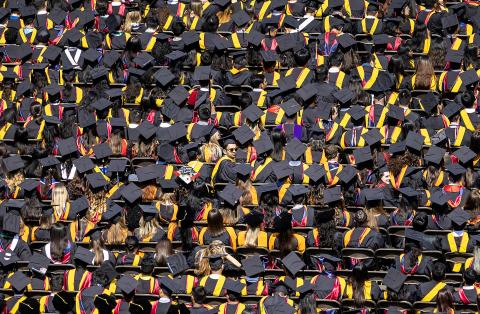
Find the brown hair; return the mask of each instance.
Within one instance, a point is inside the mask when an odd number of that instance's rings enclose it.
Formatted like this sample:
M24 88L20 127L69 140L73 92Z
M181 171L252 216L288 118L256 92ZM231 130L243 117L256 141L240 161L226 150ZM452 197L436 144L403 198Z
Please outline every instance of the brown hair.
M337 157L339 151L337 146L335 145L327 145L325 148L325 158L326 156L327 160L330 160L336 157Z
M111 225L106 232L105 242L109 245L113 245L124 244L126 239L128 235L128 229L125 222L125 216L123 212L122 215L120 219L117 223Z
M112 150L114 156L120 156L122 153L122 138L120 133L115 133L113 131L110 137L107 141L107 142L109 146Z
M168 257L174 254L170 240L162 240L157 243L157 244L155 248L156 250L155 259L157 266L158 266L162 267L167 265L167 257Z
M224 232L223 220L223 216L219 210L214 209L209 212L207 218L207 226L208 230L212 237L216 237L220 235Z
M415 83L412 89L417 89L430 90L432 80L435 76L434 72L434 68L430 60L427 56L422 56L418 61L416 67L416 76Z

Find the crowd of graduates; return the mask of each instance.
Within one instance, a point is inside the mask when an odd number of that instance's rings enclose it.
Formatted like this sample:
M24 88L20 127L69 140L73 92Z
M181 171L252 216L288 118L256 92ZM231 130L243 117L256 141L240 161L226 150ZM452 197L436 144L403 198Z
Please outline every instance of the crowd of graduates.
M241 314L382 313L476 313L480 307L480 169L480 110L478 101L480 74L480 1L446 2L442 0L321 0L145 0L2 0L0 10L0 304L1 313L150 314L197 313Z

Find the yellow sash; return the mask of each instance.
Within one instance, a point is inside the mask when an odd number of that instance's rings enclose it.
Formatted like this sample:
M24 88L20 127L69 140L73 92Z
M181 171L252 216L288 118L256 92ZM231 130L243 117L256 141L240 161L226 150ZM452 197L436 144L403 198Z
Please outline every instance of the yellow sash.
M347 247L350 242L353 233L356 229L354 228L346 232L344 238L344 247ZM369 228L365 228L361 235L360 235L358 244L361 245L368 234L370 233L371 229Z
M258 19L261 21L264 17L266 12L270 5L271 1L264 1L260 10L259 13Z
M222 162L226 160L231 160L229 161L235 162L232 159L226 156L222 156L217 162L212 172L212 177L211 181L212 187L215 183L215 178L218 171L219 167Z
M457 147L461 146L462 145L462 141L464 137L466 130L466 128L462 126L460 126L458 132L457 136L454 142L454 146Z
M345 77L345 73L342 71L341 70L338 74L337 79L336 77L335 85L340 89L342 88L344 79Z
M426 38L424 42L423 53L427 54L429 52L430 48L431 40L430 38Z
M0 127L0 140L3 140L5 136L12 124L11 124L7 122L1 129Z
M464 232L461 238L460 247L457 247L457 245L453 233L449 233L447 236L447 238L449 245L450 251L453 252L466 253L467 247L469 241L469 237L467 233L465 232Z
M238 49L242 47L238 37L238 34L237 33L233 33L231 36L232 44L233 42L233 47Z
M440 282L433 287L431 291L424 296L421 300L422 301L427 302L431 302L437 295L439 291L443 289L446 285L446 283Z
M18 310L20 303L21 303L26 299L28 298L25 296L21 296L23 297L20 297L10 311L10 313L17 313L18 311Z
M226 277L221 275L218 279L215 286L213 293L213 296L220 296L224 286L226 279ZM200 284L198 285L205 287L206 282L209 278L209 276L205 276L200 280Z
M199 46L201 50L205 50L205 34L206 33L202 32L200 33L199 34Z
M267 157L264 163L256 168L252 177L252 181L256 181L258 174L260 174L269 163L272 162L272 158L271 157ZM213 175L212 176L213 178Z
M468 114L466 110L461 110L460 113L460 115L465 126L469 131L475 131L475 127L474 127Z
M401 171L396 179L394 175L390 171L390 181L393 188L394 186L394 189L399 189L404 177L406 172L408 168L408 166L403 166L405 167L402 167Z
M366 34L368 34L373 35L375 32L377 27L380 20L378 18L374 18L374 20L371 28L369 29L371 30L367 30L367 22L366 24L367 18L365 18L361 21L362 31Z

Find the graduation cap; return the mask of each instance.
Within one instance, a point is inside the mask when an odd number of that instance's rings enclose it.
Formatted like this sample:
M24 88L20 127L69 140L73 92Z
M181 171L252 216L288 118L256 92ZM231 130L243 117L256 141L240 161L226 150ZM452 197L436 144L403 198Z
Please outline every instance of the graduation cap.
M449 49L446 55L445 60L449 62L456 63L461 63L463 59L464 54L463 51L457 50Z
M430 113L432 112L432 109L436 108L436 107L439 102L437 95L431 92L428 92L428 93L420 95L417 99L425 111L425 112Z
M353 93L350 89L342 89L334 93L333 94L333 95L340 103L345 104L351 100L355 95Z
M387 113L387 117L390 118L400 121L403 121L404 119L404 110L398 106L390 106L388 111Z
M309 190L306 186L299 184L292 184L288 189L289 193L293 196L299 196L304 195L309 192Z
M9 209L21 209L25 205L25 201L24 200L14 199L8 199L5 204L6 208Z
M250 164L246 163L242 163L240 164L236 164L233 170L239 175L244 176L250 176L251 173L253 168L252 167Z
M116 204L113 204L109 209L102 214L101 220L103 221L110 222L114 222L114 219L121 217L122 209L123 208Z
M97 50L93 48L88 48L83 54L84 59L85 59L90 62L96 62L102 54ZM55 47L54 45L53 47Z
M94 302L95 308L99 310L99 312L106 313L111 313L115 307L117 303L115 298L113 295L101 294L99 295L95 295L94 300Z
M18 313L39 313L40 311L40 304L38 300L33 297L27 297L27 298L21 301L19 301Z
M15 291L20 292L26 288L30 283L31 282L30 278L26 276L23 272L19 271L16 271L11 277L7 278L7 280L15 290Z
M314 182L318 182L325 174L325 171L323 167L318 164L312 164L306 169L304 173Z
M109 98L121 97L123 94L123 93L122 89L118 88L112 88L114 89L109 89L105 91L105 92ZM123 120L124 119L118 118L115 119Z
M109 157L114 154L108 143L102 143L94 146L93 149L95 156L96 159L101 159Z
M442 28L445 29L455 26L458 26L459 22L458 21L457 15L453 14L446 14L441 19Z
M218 193L218 197L227 203L231 206L235 206L239 200L242 195L242 190L238 188L234 185L232 184L228 184L222 191Z
M236 140L242 145L243 145L254 138L255 137L255 133L245 124L242 125L242 126L238 128L234 131L232 133Z
M284 110L287 117L291 117L295 115L299 110L300 112L301 106L292 98L287 101L281 104L280 107Z
M14 253L10 251L2 252L0 252L0 264L4 267L6 268L7 267L14 264L20 260L20 258Z
M479 81L479 77L477 73L474 69L470 69L472 70L468 70L461 73L460 76L463 86L466 86L477 83Z
M87 175L86 178L88 182L93 189L104 187L108 184L108 182L101 173L96 172Z
M22 159L19 155L13 155L15 156L8 157L3 159L3 161L5 168L7 172L8 173L21 169L25 167L24 161Z
M157 182L160 187L164 190L173 190L179 187L175 179L158 179Z
M142 137L148 140L149 139L153 137L156 133L157 129L155 126L148 122L149 121L144 120L137 128L137 130Z
M461 227L463 230L463 226L472 218L470 214L464 210L462 209L456 208L456 209L449 213L448 216L456 227Z
M239 295L243 292L242 291L246 286L246 285L237 280L234 280L228 279L225 283L224 287L227 291L227 293L232 293L238 295Z
M40 163L42 167L50 167L54 166L58 164L60 164L60 162L56 157L52 156L50 156L40 159L39 160Z
M170 295L178 292L179 290L180 292L180 288L174 280L167 276L163 276L165 277L160 278L159 282L161 290L165 292L166 292Z
M95 20L95 11L89 10L83 10L79 16L79 21L77 25L78 27L82 27L91 22Z
M444 156L446 152L446 150L442 148L435 146L431 146L425 154L424 156L424 160L425 160L432 163L436 165L439 165L443 159Z
M466 173L466 169L464 167L457 163L453 163L446 166L446 170L450 173L455 176L458 176L463 174Z
M472 160L476 157L476 153L475 153L469 148L465 146L463 146L453 153L459 160L462 164L466 164Z
M269 136L264 133L262 133L259 139L253 142L253 146L255 147L256 151L257 154L260 155L271 150L273 150L273 144L271 141Z
M298 43L293 36L289 34L287 34L276 37L278 47L281 53L283 53L289 50L292 50L297 47Z
M180 105L191 95L188 92L185 88L185 87L178 85L180 86L176 86L168 95L174 102L175 104Z
M247 24L250 20L250 16L243 10L238 10L237 12L232 15L232 19L235 24L237 27L241 27Z
M404 141L397 141L397 142L390 145L389 150L390 153L393 154L403 153L405 151L406 147L406 142Z
M89 204L88 199L84 196L81 197L76 199L70 202L70 210L73 216L79 215L81 213L89 208Z
M79 173L81 173L81 174L91 170L96 167L95 166L95 165L90 158L86 156L83 156L73 161L73 163Z
M357 42L352 35L348 34L343 34L337 37L338 44L343 48L346 49L353 46L357 44Z
M145 52L142 52L136 56L133 60L133 62L139 66L140 68L144 68L149 65L149 64L155 60L149 53Z
M362 107L358 105L354 105L350 107L350 109L346 112L351 116L352 120L358 121L362 119L364 119L366 113L364 107Z
M282 263L289 272L294 276L301 270L307 265L298 257L298 256L295 252L290 252L287 256L282 259Z
M48 264L49 266L51 262L49 258L42 254L40 254L36 252L35 251L29 261L28 268L43 275L47 272Z
M294 160L298 160L305 152L307 148L305 144L304 144L296 138L294 138L286 144L286 151L289 156Z
M459 104L455 102L451 102L444 108L443 113L449 118L459 113L463 107Z
M304 282L304 284L303 285L296 288L296 291L300 293L301 295L305 295L305 294L309 293L314 290L315 286L308 282Z
M103 78L108 76L109 72L109 71L106 67L102 66L98 66L100 67L96 67L91 70L90 74L93 81L102 79Z
M163 69L159 69L154 75L154 77L162 86L166 86L173 81L176 77L177 76L173 75L171 71L166 68L161 68Z
M157 164L153 164L137 168L135 172L136 172L138 180L138 182L142 183L148 181L156 179L163 176L165 172L164 167L163 165Z
M79 43L81 39L84 35L77 29L72 29L64 33L64 37L67 39L69 44L73 46L76 46L78 42Z
M72 257L76 260L81 261L88 265L92 265L95 258L95 253L81 246L77 246L75 249L75 253Z
M144 216L156 216L158 213L158 211L154 205L148 204L141 204L143 205L139 205L139 207L142 212Z
M43 115L43 119L46 123L50 124L54 124L56 125L61 124L61 122L59 118L55 116L53 116Z
M134 76L139 78L144 76L143 75L147 72L146 71L139 68L129 68L128 71L129 75Z
M189 45L193 44L199 41L200 39L199 33L195 31L186 31L188 32L184 32L181 37L184 44L188 46Z
M282 179L289 176L292 172L292 168L290 166L288 161L283 160L273 164L272 168L277 180L281 180Z
M209 264L211 268L217 268L224 264L223 257L225 255L219 254L214 254L207 257L205 258L208 258Z
M173 276L176 276L182 273L188 269L189 269L189 267L185 256L181 253L178 253L167 257L167 265L169 269Z
M187 54L185 52L177 50L170 52L169 54L165 55L165 57L172 61L176 61L181 59L187 56Z
M108 169L107 175L110 175L115 172L119 173L124 172L127 166L128 160L124 159L112 159L110 163Z
M19 185L22 189L28 192L30 192L36 189L39 185L39 181L35 179L26 179Z
M418 196L420 194L417 191L410 187L403 187L398 189L398 191L404 196L408 198L414 198Z
M384 198L384 190L380 188L374 188L372 189L364 189L360 192L365 196L365 200L368 201L376 201L383 200Z
M389 36L385 34L378 34L373 36L373 41L375 45L384 45L388 44L389 40Z
M87 127L95 125L97 121L96 122L96 117L94 113L88 112L86 110L82 110L78 112L78 118L79 124L81 128L87 128Z
M133 183L129 183L128 185L124 186L121 193L125 200L126 200L131 203L133 203L137 200L142 197L142 191L138 186Z
M100 99L96 101L92 104L90 105L95 109L101 111L106 109L112 105L113 103L109 100L104 98L100 98Z
M264 114L264 113L259 107L255 105L251 105L242 111L242 115L246 117L249 121L254 122L255 122L261 118Z
M317 96L318 92L317 87L317 85L313 83L308 83L310 84L304 85L296 92L302 99L302 100L306 102L311 99Z
M265 38L265 35L259 32L254 30L250 30L250 31L247 35L247 39L248 43L252 44L253 46L258 47L263 39ZM272 58L272 54L273 56L274 54L276 59L276 53L268 51L270 53L264 54L263 55L263 51L261 51L261 55L263 60L266 62L272 62L276 60L272 60L268 61L264 59L266 57L265 56L269 55L271 56L267 58Z
M397 293L398 293L406 280L407 280L408 276L404 274L400 271L395 268L392 267L385 276L382 282L387 288Z
M265 271L265 269L261 259L259 255L252 255L254 256L249 256L246 258L242 260L242 269L244 270L247 277L255 277Z
M292 29L298 29L301 23L296 19L292 16L287 14L283 20L283 24L284 28L285 26Z
M439 207L444 206L447 202L448 200L446 195L441 191L436 191L432 193L431 192L430 200L433 206L434 205L438 205Z
M349 165L346 165L338 175L339 179L346 184L350 183L356 176L357 172L357 170L353 167Z
M55 309L63 313L67 313L72 310L72 309L75 304L75 295L70 292L62 290L58 292L54 295L52 299L52 303Z
M123 275L117 282L117 287L123 292L128 295L135 291L136 287L137 287L138 281L133 278L129 275Z
M35 16L37 12L34 6L28 5L29 6L24 6L20 7L20 13L22 17L23 18L33 16Z
M440 130L435 134L432 136L431 137L431 141L432 145L439 145L443 142L447 140L447 135L446 137L445 129L441 129L443 130Z
M423 146L424 138L425 137L420 134L412 131L410 131L407 136L405 142L407 147L409 147L417 151L421 151Z
M361 148L358 148L353 151L353 155L355 160L355 164L362 164L360 163L371 161L373 158L371 152L371 150L369 146Z

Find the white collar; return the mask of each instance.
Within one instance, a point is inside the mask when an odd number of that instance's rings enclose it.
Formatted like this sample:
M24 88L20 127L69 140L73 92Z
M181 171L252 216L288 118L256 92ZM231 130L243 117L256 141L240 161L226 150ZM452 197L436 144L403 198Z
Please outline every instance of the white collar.
M468 113L475 113L475 108L465 108L465 111Z
M209 90L210 89L206 87L202 87L201 86L200 91L204 91L208 92Z
M171 127L171 124L165 122L161 122L159 126L161 128L167 128Z
M219 279L221 275L219 274L210 274L209 277L213 279Z
M464 231L462 230L460 230L458 231L455 230L452 232L454 237L459 237L463 236Z

